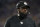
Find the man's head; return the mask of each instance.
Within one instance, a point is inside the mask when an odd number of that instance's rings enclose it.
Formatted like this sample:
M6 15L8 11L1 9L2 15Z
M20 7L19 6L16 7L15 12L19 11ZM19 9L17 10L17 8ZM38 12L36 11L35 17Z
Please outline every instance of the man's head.
M28 2L21 1L19 2L18 2L16 6L18 13L19 19L23 20L21 19L23 19L27 16L29 8L30 8L27 3ZM20 17L21 17L22 18L20 18Z
M27 10L31 7L29 7L27 2L21 1L17 3L16 7L18 11L24 14L25 14L29 11Z
M17 3L16 7L18 11L19 14L23 14L26 15L27 14L30 7L28 6L27 2L21 1Z

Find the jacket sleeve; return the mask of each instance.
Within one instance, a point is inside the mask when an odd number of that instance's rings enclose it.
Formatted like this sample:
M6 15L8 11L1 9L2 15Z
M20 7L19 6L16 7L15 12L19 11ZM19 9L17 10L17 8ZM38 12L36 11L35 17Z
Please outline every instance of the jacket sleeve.
M4 27L10 27L10 23L9 20L8 20L5 25Z

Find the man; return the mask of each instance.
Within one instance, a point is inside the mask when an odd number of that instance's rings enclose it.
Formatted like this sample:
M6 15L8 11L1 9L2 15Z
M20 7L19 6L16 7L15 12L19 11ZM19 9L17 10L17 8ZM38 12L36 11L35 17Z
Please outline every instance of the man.
M35 23L34 22L29 16L29 8L30 8L27 3L28 2L23 1L19 1L21 2L18 2L16 6L18 13L18 14L9 19L6 24L5 27L35 27Z

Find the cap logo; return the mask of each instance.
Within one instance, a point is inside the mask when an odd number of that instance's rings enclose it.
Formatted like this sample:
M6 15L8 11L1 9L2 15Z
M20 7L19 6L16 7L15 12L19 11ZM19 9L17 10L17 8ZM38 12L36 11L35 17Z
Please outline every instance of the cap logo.
M27 5L26 1L25 3L24 1L24 5Z

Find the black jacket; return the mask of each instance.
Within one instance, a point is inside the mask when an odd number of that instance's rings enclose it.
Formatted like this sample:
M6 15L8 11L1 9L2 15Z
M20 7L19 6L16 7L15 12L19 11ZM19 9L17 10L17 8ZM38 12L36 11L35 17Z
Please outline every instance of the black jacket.
M36 27L35 24L35 22L28 16L26 16L28 17L22 20L19 20L17 15L16 15L12 17L6 22L6 23L5 27ZM24 24L19 23L22 22Z

